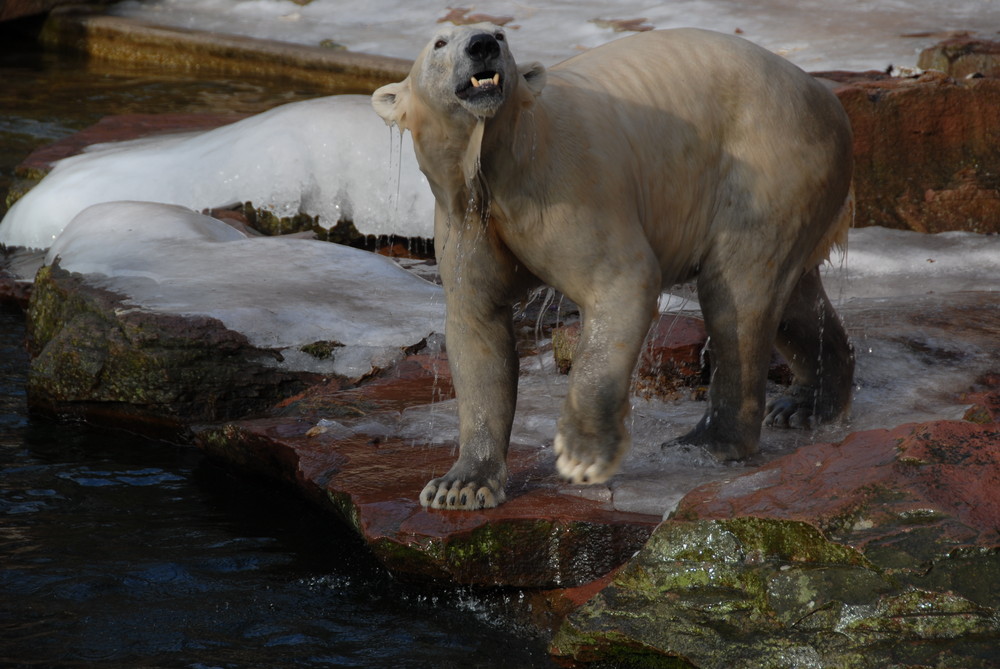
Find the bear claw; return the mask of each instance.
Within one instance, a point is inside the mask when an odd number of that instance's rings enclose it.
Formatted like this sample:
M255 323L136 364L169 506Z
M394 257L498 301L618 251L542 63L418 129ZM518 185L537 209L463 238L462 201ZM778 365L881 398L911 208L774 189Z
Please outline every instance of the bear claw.
M498 485L491 487L492 481L483 486L472 482L467 483L461 480L449 481L445 479L436 479L427 484L420 495L421 506L437 509L460 510L475 510L495 507L505 502L505 495Z
M815 402L813 397L814 391L801 388L793 388L789 395L777 398L767 404L763 424L766 426L808 430L815 429L821 421L814 408Z
M562 434L557 434L554 444L554 450L557 455L556 466L557 470L562 477L573 484L596 484L606 482L617 470L619 461L624 454L624 449L620 449L613 462L606 462L582 459L573 454Z

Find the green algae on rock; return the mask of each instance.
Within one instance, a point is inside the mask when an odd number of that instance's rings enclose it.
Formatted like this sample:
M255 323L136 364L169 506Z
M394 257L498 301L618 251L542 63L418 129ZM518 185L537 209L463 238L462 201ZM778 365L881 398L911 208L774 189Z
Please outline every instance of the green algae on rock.
M32 359L28 383L29 404L36 410L57 415L83 416L98 422L102 417L117 424L142 423L178 429L193 421L222 420L256 413L303 389L312 376L284 371L272 364L276 353L251 346L244 335L226 329L218 320L206 317L179 317L149 312L127 304L122 296L87 284L81 276L64 271L56 264L39 270L28 310L28 346Z
M955 594L924 591L899 583L876 568L855 549L827 540L819 530L805 522L745 517L726 520L666 521L655 531L643 550L614 577L612 584L567 618L552 642L553 655L568 665L585 666L615 657L618 666L639 665L652 655L679 665L706 668L758 667L875 667L930 663L936 666L988 667L995 658L992 649L1000 638L1000 616L995 608L986 607Z

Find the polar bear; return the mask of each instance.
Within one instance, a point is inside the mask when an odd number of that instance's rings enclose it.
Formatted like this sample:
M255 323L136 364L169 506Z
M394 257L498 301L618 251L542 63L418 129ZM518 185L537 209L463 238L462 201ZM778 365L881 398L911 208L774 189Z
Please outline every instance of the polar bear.
M631 375L664 287L694 278L710 339L714 367L704 419L679 442L701 445L721 460L746 458L757 451L762 422L802 428L839 415L849 406L854 363L851 345L823 289L817 268L834 244L843 243L851 217L852 137L848 118L836 97L823 85L787 61L741 38L695 29L653 31L622 38L545 69L538 64L517 67L501 27L481 25L440 28L403 81L380 88L373 94L373 106L386 123L411 132L418 162L435 195L435 248L446 297L446 342L459 407L460 455L448 473L429 482L419 496L423 506L471 510L499 505L505 500L506 458L516 399L518 365L511 322L511 305L527 288L544 281L580 306L583 326L554 443L559 474L575 483L601 483L614 473L631 443L625 426ZM774 342L790 363L796 379L788 395L765 406L766 372Z

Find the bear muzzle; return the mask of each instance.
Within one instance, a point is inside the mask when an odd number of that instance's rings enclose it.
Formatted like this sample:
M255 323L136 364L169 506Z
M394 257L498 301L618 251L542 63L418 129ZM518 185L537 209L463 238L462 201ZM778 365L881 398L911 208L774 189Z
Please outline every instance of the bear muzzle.
M502 75L504 56L500 43L494 35L486 33L479 33L472 36L465 45L464 53L468 60L469 70L473 73L458 83L455 90L455 96L469 107L481 107L494 108L503 101L504 79Z

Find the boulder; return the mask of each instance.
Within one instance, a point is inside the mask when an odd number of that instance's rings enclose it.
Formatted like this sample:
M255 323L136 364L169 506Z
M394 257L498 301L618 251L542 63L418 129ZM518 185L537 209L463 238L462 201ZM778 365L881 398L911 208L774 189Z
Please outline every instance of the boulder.
M685 396L703 397L707 389L710 373L710 353L707 333L702 319L675 313L662 313L647 336L636 370L635 391L639 396L669 399ZM565 375L572 367L573 356L579 339L580 322L553 328L552 335L552 348L557 369ZM786 362L777 353L769 370L769 379L786 385L791 382L792 376Z
M918 58L918 67L925 70L938 70L952 77L961 78L981 76L994 77L1000 76L1000 42L963 35L946 40L922 50Z
M829 540L809 523L742 517L725 520L669 521L658 527L640 553L614 577L611 584L570 616L553 639L551 651L566 666L734 668L936 666L995 667L1000 629L996 606L983 605L953 592L901 586L893 576L877 568L859 551Z
M854 133L856 226L874 225L934 233L953 229L985 233L1000 232L1000 144L996 140L996 128L1000 126L1000 78L956 80L940 72L927 72L917 78L894 78L883 74L821 73L841 84L836 93L850 116Z
M706 347L708 337L702 320L677 314L663 314L650 331L640 357L637 373L637 390L641 395L667 397L675 396L684 389L692 389L707 383L708 361ZM580 334L580 322L555 328L552 333L553 353L558 370L562 373L568 373L572 366L573 357Z
M983 422L941 421L856 433L839 443L808 445L752 472L696 488L681 500L675 513L654 532L646 546L606 586L567 618L553 640L551 652L567 666L583 666L612 658L622 666L720 667L849 666L853 667L916 666L994 667L1000 659L1000 452L1000 423L990 421L1000 402L995 373L981 379L994 387L968 396L975 402L969 413Z
M90 285L84 276L67 272L56 264L39 270L28 309L28 349L32 358L27 388L30 408L46 414L151 431L162 428L172 432L183 431L190 422L222 420L258 413L316 381L319 375L285 370L276 365L276 352L251 345L245 336L227 328L216 318L155 313L134 308L124 295Z

